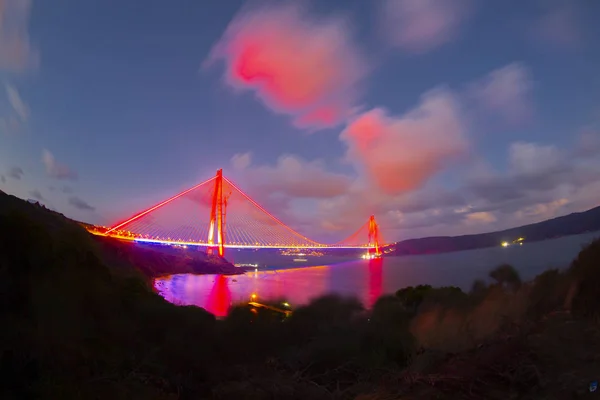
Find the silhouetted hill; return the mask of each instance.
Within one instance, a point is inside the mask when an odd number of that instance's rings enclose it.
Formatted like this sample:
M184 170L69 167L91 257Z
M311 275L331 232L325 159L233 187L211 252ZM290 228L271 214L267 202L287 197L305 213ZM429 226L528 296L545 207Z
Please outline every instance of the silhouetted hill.
M90 234L90 239L99 245L100 253L108 265L117 266L124 265L124 269L134 266L147 277L152 278L160 276L185 273L208 274L223 274L227 275L243 273L244 271L218 256L213 256L197 251L187 251L166 246L147 246L121 241L108 237L95 236ZM31 203L0 191L0 214L7 215L17 213L26 215L36 220L47 222L52 226L56 225L61 226L66 224L81 231L82 236L86 234L82 226L88 225L69 219L61 214L51 210L38 203Z
M431 254L475 249L498 246L504 241L511 242L521 237L525 238L525 242L540 241L559 237L586 233L600 230L600 206L584 212L574 213L533 224L522 226L501 231L479 234L450 237L432 237L406 240L396 243L395 250L389 255L402 255Z

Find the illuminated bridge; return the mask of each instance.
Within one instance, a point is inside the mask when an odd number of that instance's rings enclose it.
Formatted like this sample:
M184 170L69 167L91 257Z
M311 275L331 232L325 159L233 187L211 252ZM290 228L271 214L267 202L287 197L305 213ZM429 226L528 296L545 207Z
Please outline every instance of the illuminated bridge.
M373 216L351 236L335 244L323 244L310 239L290 228L263 208L222 174L222 170L218 170L215 176L139 213L100 234L140 242L157 243L186 246L202 246L223 255L225 248L262 248L285 249L359 248L366 249L373 258L381 255L380 246L383 242L380 235L378 226Z

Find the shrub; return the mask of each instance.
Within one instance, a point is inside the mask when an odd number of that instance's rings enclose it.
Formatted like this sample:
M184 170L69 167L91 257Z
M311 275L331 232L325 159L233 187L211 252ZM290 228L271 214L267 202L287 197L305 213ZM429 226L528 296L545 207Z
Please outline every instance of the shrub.
M596 318L600 317L600 292L597 288L600 277L600 240L596 240L584 247L577 257L572 263L566 275L573 281L576 288L572 300L572 312L582 316Z
M498 285L504 288L511 290L516 290L520 287L521 283L521 279L518 272L511 266L507 264L502 264L491 271L489 275Z
M567 276L556 269L552 269L544 272L536 277L531 284L531 288L528 299L529 303L529 307L528 314L535 319L553 311L560 309L564 306L570 282Z
M433 288L429 285L419 285L415 287L410 286L399 290L396 293L396 297L398 297L404 306L410 310L416 311L419 306L423 300L427 292L428 292Z

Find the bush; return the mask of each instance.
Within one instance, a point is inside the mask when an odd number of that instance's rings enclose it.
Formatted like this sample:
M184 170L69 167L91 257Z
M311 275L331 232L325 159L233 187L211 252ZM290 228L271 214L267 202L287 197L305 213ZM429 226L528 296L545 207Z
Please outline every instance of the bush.
M490 272L489 275L496 283L498 285L504 288L511 290L516 290L520 287L521 283L521 279L517 271L511 266L507 264L502 264Z
M571 304L573 313L581 316L595 318L600 317L600 292L597 287L600 280L600 240L595 240L583 249L572 263L566 275L573 281L575 289Z
M404 367L412 357L415 351L416 342L409 329L411 315L407 312L406 308L401 300L394 296L384 296L377 300L371 312L368 326L363 341L364 346L367 352L365 362L372 367L379 367L388 366L391 364L397 367Z
M410 286L399 290L396 293L396 297L399 298L402 303L407 309L415 311L419 306L422 302L425 296L432 288L430 285L419 285L415 287Z
M556 269L552 269L542 273L535 278L531 284L531 288L528 299L529 303L528 315L534 318L538 318L549 313L560 309L564 307L570 283L570 281L565 274Z
M425 293L424 297L420 306L419 307L419 312L438 306L444 308L453 308L460 309L469 306L469 297L460 288L452 286L434 288Z

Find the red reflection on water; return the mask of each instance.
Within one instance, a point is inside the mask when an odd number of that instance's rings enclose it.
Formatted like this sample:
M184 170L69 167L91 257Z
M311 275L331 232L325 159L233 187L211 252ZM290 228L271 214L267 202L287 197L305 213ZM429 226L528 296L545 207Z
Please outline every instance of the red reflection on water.
M216 279L207 300L205 307L208 311L219 317L223 317L227 315L231 302L231 293L229 289L226 276L220 275L216 277Z
M217 316L225 316L232 304L248 302L254 293L258 302L273 300L285 300L295 307L309 303L312 299L331 293L354 296L358 295L365 306L370 307L382 293L382 260L361 261L357 263L338 264L332 275L332 268L328 266L253 272L244 275L230 276L200 275L185 274L155 279L155 288L165 299L176 304L195 305L203 308Z
M378 258L369 260L368 269L368 285L367 308L371 308L377 300L382 294L383 272L383 258Z

